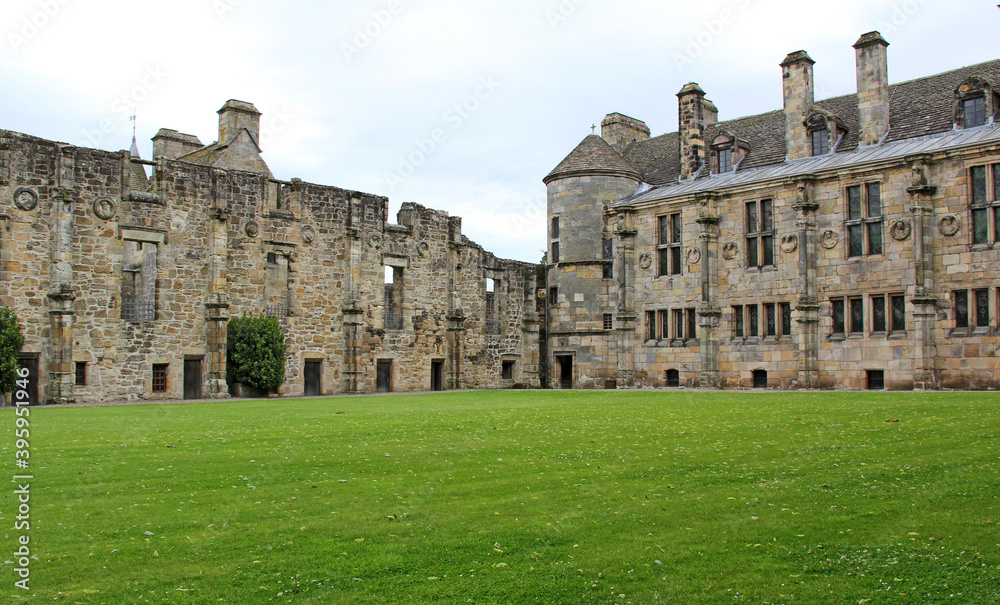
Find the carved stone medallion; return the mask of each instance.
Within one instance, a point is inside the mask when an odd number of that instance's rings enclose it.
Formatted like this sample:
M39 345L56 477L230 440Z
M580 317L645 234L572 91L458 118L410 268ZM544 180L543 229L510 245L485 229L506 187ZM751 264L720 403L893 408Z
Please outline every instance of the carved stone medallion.
M696 264L700 262L701 258L701 250L697 247L692 247L687 250L686 256L688 264Z
M839 234L832 230L826 230L822 235L820 239L822 246L826 249L832 249L836 247L839 243Z
M16 189L14 195L14 203L19 209L28 211L33 210L37 205L38 195L32 188L21 187Z
M640 267L645 270L650 268L652 264L652 255L649 253L642 253L640 256L639 263Z
M417 244L416 249L418 256L422 258L426 258L429 254L429 244L426 242L421 242Z
M898 241L905 241L910 237L912 229L910 222L901 218L900 220L895 221L891 227L891 234L892 238Z
M376 233L371 233L368 238L368 243L371 248L376 249L380 249L382 245L381 239L380 235Z
M315 239L317 234L315 228L310 225L302 226L301 233L301 239L303 243L308 244L312 243Z
M939 228L941 234L948 237L956 235L961 230L961 223L960 218L956 215L953 214L942 217Z
M250 220L245 223L244 230L247 236L251 238L255 238L259 235L260 228L257 222L252 220Z
M798 249L799 243L798 236L795 234L786 234L781 238L780 243L781 250L786 253L793 253Z
M723 257L727 260L734 260L739 254L739 247L737 243L733 242L727 242L723 248Z
M109 198L103 197L95 200L93 206L93 212L100 220L110 220L114 217L117 210L116 202Z

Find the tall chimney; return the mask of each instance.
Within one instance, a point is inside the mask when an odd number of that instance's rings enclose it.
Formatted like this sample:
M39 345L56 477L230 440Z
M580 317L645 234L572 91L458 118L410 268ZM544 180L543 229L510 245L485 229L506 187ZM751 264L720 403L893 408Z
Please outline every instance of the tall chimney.
M651 132L649 128L643 121L632 118L619 113L611 113L604 118L601 125L602 138L619 153L623 153L632 143L649 140Z
M814 62L805 51L797 51L788 55L781 64L783 76L783 85L784 107L786 125L785 132L787 155L789 159L797 159L812 156L811 142L804 123L814 103L814 91L813 68Z
M259 128L261 112L251 103L230 99L218 112L220 117L219 124L219 143L224 145L230 142L245 128L259 147Z
M706 159L704 135L705 127L704 101L705 93L697 83L691 82L684 86L677 94L679 101L679 114L680 178L689 180L703 165Z
M862 35L853 46L856 50L857 78L857 93L859 124L859 142L861 146L874 145L888 132L890 115L886 49L889 44L877 30Z

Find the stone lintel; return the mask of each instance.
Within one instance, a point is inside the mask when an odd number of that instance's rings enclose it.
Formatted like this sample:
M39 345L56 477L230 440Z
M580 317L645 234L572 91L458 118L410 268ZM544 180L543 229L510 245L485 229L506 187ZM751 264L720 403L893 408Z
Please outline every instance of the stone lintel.
M912 196L917 197L921 196L925 196L929 197L934 195L937 190L936 186L923 185L919 186L915 186L907 188L907 193Z
M166 242L167 232L165 229L161 229L137 226L131 226L127 227L123 226L120 229L120 236L122 240L135 241L146 243L162 244Z

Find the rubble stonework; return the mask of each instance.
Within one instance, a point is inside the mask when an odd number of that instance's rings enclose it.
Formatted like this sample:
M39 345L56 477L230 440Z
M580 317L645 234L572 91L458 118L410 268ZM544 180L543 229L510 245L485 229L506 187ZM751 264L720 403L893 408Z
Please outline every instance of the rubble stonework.
M564 388L653 387L669 386L802 388L981 389L1000 387L1000 280L1000 132L995 121L1000 107L1000 60L889 86L887 76L885 39L873 31L855 43L859 94L817 101L813 97L813 60L803 50L790 54L781 64L784 107L777 111L720 122L700 86L690 82L678 94L680 131L650 138L643 122L614 112L603 122L602 137L589 136L547 178L550 223L548 279L550 298L545 350L552 385ZM599 243L611 239L611 262ZM983 121L970 121L966 114L979 111ZM551 222L558 217L558 238L551 233ZM550 258L558 241L559 259Z
M461 219L414 204L403 204L396 225L388 221L387 198L334 187L275 179L260 158L256 139L259 114L252 104L231 100L220 112L220 140L202 149L192 136L162 129L156 143L165 154L146 162L127 152L114 153L75 147L3 130L0 196L4 204L0 249L3 271L0 304L14 308L26 331L23 358L37 365L37 400L52 403L229 396L232 385L226 384L226 328L229 317L272 315L283 321L288 354L285 395L317 394L443 389L539 386L539 322L536 310L536 265L498 259L461 234ZM399 278L394 288L399 322L386 326L386 267L395 267ZM489 330L486 324L486 298L494 305ZM385 369L386 384L378 385L379 361ZM487 278L495 284L495 293L486 297ZM20 205L20 191L37 204Z

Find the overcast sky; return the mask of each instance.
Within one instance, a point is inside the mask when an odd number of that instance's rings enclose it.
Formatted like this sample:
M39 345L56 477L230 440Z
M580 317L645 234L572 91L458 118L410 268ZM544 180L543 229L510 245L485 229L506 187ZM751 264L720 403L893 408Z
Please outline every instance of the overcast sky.
M655 135L677 130L676 92L688 81L697 81L719 108L723 120L782 108L780 61L791 51L806 49L815 61L817 99L856 92L853 44L862 33L878 28L889 42L889 82L898 82L996 58L1000 13L995 0L838 0L834 3L779 0L728 0L689 2L642 0L359 0L355 1L233 0L6 0L2 25L0 127L82 146L113 150L129 148L132 127L128 117L135 107L141 155L151 158L151 138L161 126L196 135L207 145L217 139L218 110L230 97L252 102L262 111L264 157L278 179L293 178L389 196L392 217L402 202L415 202L463 217L463 233L500 256L537 263L545 247L543 179L610 111L645 120Z

